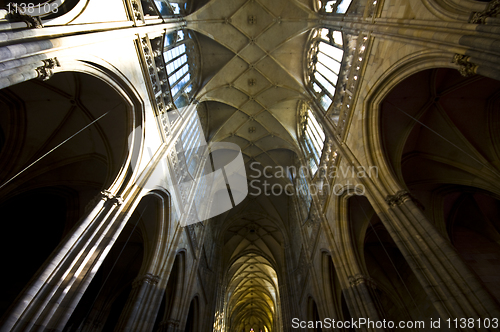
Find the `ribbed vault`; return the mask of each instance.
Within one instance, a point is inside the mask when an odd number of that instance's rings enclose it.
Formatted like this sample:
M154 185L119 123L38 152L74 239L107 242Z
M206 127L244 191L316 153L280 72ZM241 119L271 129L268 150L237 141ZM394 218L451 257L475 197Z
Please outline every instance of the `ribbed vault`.
M208 111L209 130L208 139L213 142L224 141L236 143L241 147L247 164L256 161L264 166L288 165L298 149L297 138L297 106L299 101L310 99L303 84L303 54L307 40L307 31L311 29L315 21L316 15L313 10L300 3L283 0L270 1L252 0L237 0L229 2L218 0L213 0L193 14L187 17L188 27L198 32L201 50L203 55L202 68L204 86L196 97L205 104Z
M238 331L242 330L249 331L252 327L255 331L260 330L272 330L272 328L275 318L278 289L276 272L267 260L257 254L250 253L241 257L233 263L228 273L231 277L227 292L227 300L228 306L227 311L230 313L231 327Z
M224 242L224 265L227 266L225 295L227 324L229 330L248 331L252 328L256 331L270 331L275 329L278 318L280 314L278 278L277 270L283 263L282 251L283 243L283 236L275 222L261 212L249 213L248 208L256 209L256 203L251 204L246 201L237 207L239 213L231 214L225 221L224 230L221 235ZM240 214L245 212L245 216Z
M269 331L278 329L281 311L278 280L283 279L282 271L286 271L283 249L288 241L291 199L284 191L285 185L290 183L287 167L297 164L300 149L298 142L298 106L312 98L304 86L304 57L310 29L315 27L318 18L311 1L267 0L212 0L195 12L187 17L187 28L196 31L202 57L201 61L202 85L195 98L200 102L198 109L203 122L207 142L230 142L239 145L244 157L249 185L249 195L242 203L214 220L217 224L219 241L223 244L223 258L225 297L225 324L228 331L248 331L252 328L256 331Z
M500 100L499 85L496 81L477 75L465 79L455 70L442 68L419 72L398 85L383 102L381 120L382 128L381 132L387 155L395 174L410 187L420 190L434 187L438 184L473 185L489 191L499 193L494 183L500 182L500 173L497 166L500 154L495 147L498 129L497 112Z

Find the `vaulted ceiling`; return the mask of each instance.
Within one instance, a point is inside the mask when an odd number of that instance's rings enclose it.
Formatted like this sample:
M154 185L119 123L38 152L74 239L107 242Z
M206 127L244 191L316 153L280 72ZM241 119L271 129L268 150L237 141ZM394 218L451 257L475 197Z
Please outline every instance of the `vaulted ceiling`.
M227 141L239 144L248 160L252 158L269 164L280 165L283 160L275 160L271 151L280 149L297 152L297 101L310 99L303 85L303 61L304 49L308 34L315 21L315 14L310 9L292 1L283 0L273 1L238 0L229 2L220 0L214 0L187 18L189 28L198 32L202 59L202 80L204 84L197 98L205 104L209 111L209 128L208 139L212 141Z
M420 72L403 81L387 96L382 106L381 120L382 124L382 137L386 153L396 176L415 192L422 190L431 190L438 185L446 184L477 187L498 194L498 190L494 185L494 179L499 179L500 175L494 166L500 158L500 151L496 149L498 137L498 115L494 110L498 110L500 99L498 81L478 75L463 78L455 69L433 69Z
M298 140L298 104L311 98L304 85L304 58L307 41L312 28L317 25L317 15L314 10L312 1L284 0L211 0L187 17L187 27L196 32L201 54L201 75L202 87L196 97L207 123L205 133L209 142L229 142L238 144L243 152L249 180L249 197L235 208L218 218L219 238L223 244L227 309L226 316L233 330L272 330L279 310L278 281L284 270L284 248L288 235L290 201L287 194L275 195L268 190L274 183L282 187L287 183L286 173L283 177L270 176L280 169L293 164L294 160L300 156ZM264 181L268 182L268 187L264 189ZM267 165L268 173L262 172Z

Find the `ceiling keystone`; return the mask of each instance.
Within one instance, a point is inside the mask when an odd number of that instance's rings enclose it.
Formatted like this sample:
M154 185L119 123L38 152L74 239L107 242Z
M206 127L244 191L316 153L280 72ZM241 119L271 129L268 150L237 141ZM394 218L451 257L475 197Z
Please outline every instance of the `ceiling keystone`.
M248 23L252 25L252 24L256 24L257 20L256 16L252 15L249 15L248 18Z

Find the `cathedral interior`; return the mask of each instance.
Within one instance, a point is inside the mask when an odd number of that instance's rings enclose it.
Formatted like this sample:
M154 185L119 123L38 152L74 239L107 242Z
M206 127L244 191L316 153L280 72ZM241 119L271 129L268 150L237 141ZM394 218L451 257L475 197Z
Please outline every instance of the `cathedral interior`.
M402 327L409 331L429 331L437 321L443 331L498 331L500 315L500 0L35 0L0 2L0 244L3 258L0 288L0 331L278 332L283 331L393 331ZM371 319L372 324L351 324Z

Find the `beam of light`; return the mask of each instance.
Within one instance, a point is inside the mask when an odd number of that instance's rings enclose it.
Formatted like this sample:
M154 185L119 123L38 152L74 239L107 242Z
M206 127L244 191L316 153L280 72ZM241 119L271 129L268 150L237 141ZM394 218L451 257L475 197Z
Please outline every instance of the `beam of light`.
M442 135L414 117L403 110L402 109L391 102L389 101L385 101L389 104L396 108L397 110L411 118L413 120L429 130L441 138L445 141L453 146L478 163L494 173L498 172L490 166L484 163L470 154L466 151Z
M0 190L1 189L28 169L45 157L67 142L77 135L83 131L102 118L110 112L108 111L93 121L65 140L39 158L19 172L6 182L0 186Z
M89 307L89 309L86 314L80 325L83 327L90 315L94 306L99 298L99 296L106 285L106 283L111 275L117 263L125 249L129 241L132 236L149 204L147 203L137 220L128 237L120 251L103 282L102 283L92 303ZM118 237L112 245L112 246L118 241ZM92 280L97 272L97 270L92 278ZM96 320L93 316L92 321ZM101 264L101 268L104 261L104 259Z

